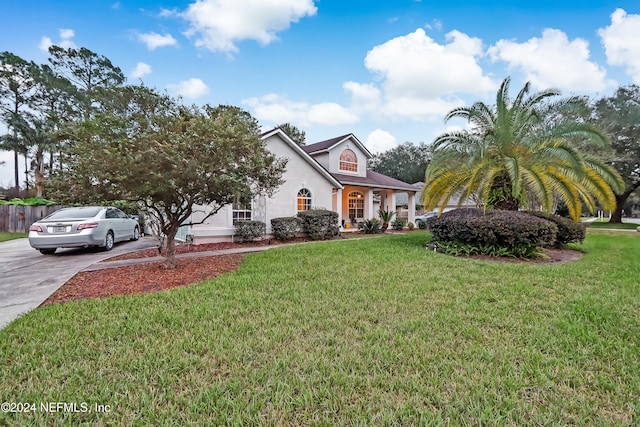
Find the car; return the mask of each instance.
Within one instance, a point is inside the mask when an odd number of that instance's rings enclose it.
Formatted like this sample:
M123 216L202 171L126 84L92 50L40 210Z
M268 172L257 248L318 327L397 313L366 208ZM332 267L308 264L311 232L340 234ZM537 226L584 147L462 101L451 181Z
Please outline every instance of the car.
M138 240L140 235L138 222L117 208L105 206L85 206L64 208L56 211L31 225L28 236L29 244L43 254L54 254L58 248L96 247L102 247L109 252L117 242L128 240Z
M429 212L415 217L415 222L422 221L426 223L426 220L429 218L436 217L438 213L434 212Z

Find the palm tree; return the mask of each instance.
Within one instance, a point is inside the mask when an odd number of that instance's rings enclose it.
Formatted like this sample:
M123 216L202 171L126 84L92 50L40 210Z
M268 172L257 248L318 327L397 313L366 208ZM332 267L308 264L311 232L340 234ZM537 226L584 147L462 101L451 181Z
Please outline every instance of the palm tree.
M576 104L576 97L552 102L548 99L561 94L556 89L549 89L530 95L530 83L526 84L512 101L508 96L510 79L506 78L499 87L494 108L478 101L470 107L455 108L446 115L445 121L458 117L466 119L470 125L470 130L453 131L441 135L434 141L434 158L427 169L422 195L426 211L439 207L441 212L455 194L459 196L460 203L472 197L478 197L487 208L515 210L533 201L550 213L555 198L564 201L572 217L577 220L580 216L583 202L595 213L597 202L606 209L615 209L615 192L621 188L623 181L614 169L594 156L579 151L572 142L577 140L588 141L601 147L608 146L607 136L592 123L562 120L562 111Z

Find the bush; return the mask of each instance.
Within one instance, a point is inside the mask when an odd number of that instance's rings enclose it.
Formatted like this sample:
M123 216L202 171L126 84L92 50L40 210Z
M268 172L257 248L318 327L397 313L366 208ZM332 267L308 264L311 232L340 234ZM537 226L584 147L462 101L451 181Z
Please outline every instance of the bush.
M375 217L371 219L367 219L360 224L359 227L360 232L367 234L376 234L384 232L381 227L381 221Z
M280 217L271 219L271 225L273 234L276 239L281 240L290 240L294 238L299 230L299 219L296 217Z
M259 237L263 236L266 230L266 223L259 221L248 221L238 221L234 224L235 228L235 236L239 238L240 241L244 242L253 241Z
M395 230L399 231L403 229L404 227L404 221L400 218L396 218L391 224L392 228Z
M408 229L410 230L414 230L415 225L412 222L408 222L407 225Z
M523 212L499 210L488 210L484 211L477 209L458 209L445 213L441 216L427 219L428 226L433 235L433 242L454 243L464 245L472 245L478 248L489 248L492 253L500 252L501 248L507 248L511 252L524 256L535 253L535 248L552 246L556 240L558 228L554 223Z
M300 219L302 231L308 234L312 240L321 240L333 238L339 234L338 217L338 213L332 211L321 209L312 210L302 211L297 214Z
M558 232L553 247L561 247L569 243L577 242L581 243L584 241L586 234L586 230L584 225L571 219L559 215L549 214L538 211L528 213L537 217L553 222L558 227Z
M419 229L424 230L427 228L427 224L426 221L421 220L417 220L416 222L418 226Z

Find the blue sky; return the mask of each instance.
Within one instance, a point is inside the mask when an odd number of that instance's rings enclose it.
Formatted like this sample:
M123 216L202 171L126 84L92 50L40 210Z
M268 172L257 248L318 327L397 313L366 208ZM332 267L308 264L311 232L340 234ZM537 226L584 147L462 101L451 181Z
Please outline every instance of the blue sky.
M460 122L443 123L443 116L452 108L481 100L491 104L499 83L511 75L513 93L530 80L535 89L558 88L565 94L608 95L620 85L640 83L640 0L606 1L461 1L454 2L418 0L180 0L150 1L25 0L1 2L0 49L39 63L47 62L46 46L85 47L105 56L122 69L131 84L140 82L182 97L186 104L230 104L244 107L258 119L265 130L284 122L291 122L306 132L309 143L352 132L373 152L383 151L403 142L429 142L448 128L465 126ZM0 159L7 163L0 167L0 185L12 185L12 153L0 152Z

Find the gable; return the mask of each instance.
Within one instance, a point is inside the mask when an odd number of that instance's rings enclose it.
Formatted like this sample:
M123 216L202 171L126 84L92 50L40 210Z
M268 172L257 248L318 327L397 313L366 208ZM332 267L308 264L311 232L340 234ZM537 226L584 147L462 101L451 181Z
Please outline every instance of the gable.
M324 168L310 156L296 143L281 130L277 128L262 134L261 137L265 143L268 150L278 157L283 157L288 159L287 170L297 173L318 175L336 188L342 188L342 185Z

